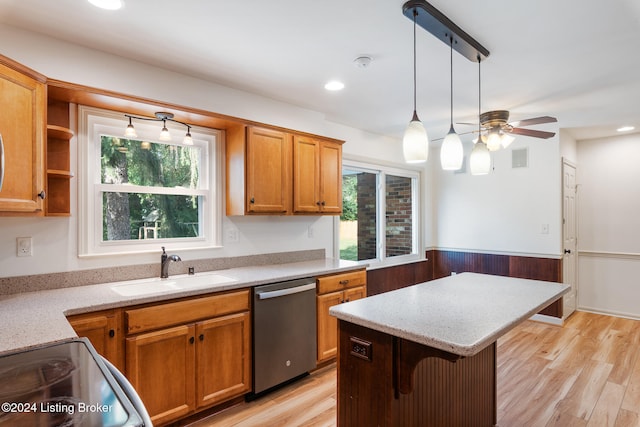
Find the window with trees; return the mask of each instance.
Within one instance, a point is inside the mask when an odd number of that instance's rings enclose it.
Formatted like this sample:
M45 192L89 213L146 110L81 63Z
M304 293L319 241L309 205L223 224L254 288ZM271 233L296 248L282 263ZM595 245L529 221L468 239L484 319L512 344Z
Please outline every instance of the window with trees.
M137 138L130 139L123 136L128 121L123 115L81 106L80 111L81 130L80 135L81 168L80 229L80 255L153 251L168 243L174 243L176 248L207 247L216 245L217 220L220 216L216 187L218 166L218 130L191 128L193 145L182 145L183 129L168 129L175 132L171 141L158 141L160 127L154 122L136 124Z
M376 263L395 263L418 258L419 214L418 210L419 202L418 190L419 174L415 172L345 160L343 164L343 212L340 218L339 237L340 259Z

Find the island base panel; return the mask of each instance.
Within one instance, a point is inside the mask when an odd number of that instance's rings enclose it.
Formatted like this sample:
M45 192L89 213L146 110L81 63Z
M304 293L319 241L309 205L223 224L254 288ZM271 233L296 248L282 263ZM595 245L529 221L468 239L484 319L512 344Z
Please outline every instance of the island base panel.
M490 427L496 425L496 343L491 344L473 357L460 358L452 354L444 358L430 355L442 353L429 347L340 320L339 325L338 390L338 427L385 426ZM415 354L424 354L426 358L416 357ZM410 384L406 383L407 377L411 379Z

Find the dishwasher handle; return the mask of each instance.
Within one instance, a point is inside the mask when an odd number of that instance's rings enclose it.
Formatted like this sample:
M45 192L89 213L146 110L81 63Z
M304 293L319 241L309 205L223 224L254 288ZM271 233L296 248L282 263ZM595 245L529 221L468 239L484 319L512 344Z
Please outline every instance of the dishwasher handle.
M257 293L259 299L261 300L273 298L294 294L311 290L316 288L316 283L311 283L309 284L294 287L277 290L272 291L260 292Z

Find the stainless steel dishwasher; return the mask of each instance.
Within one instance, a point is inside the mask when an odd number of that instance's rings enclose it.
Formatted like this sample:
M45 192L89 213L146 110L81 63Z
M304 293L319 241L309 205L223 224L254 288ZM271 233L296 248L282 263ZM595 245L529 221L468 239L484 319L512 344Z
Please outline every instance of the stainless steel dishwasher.
M304 375L316 367L316 286L314 278L306 278L254 287L253 324L253 363L254 391L247 399L253 398L269 389Z

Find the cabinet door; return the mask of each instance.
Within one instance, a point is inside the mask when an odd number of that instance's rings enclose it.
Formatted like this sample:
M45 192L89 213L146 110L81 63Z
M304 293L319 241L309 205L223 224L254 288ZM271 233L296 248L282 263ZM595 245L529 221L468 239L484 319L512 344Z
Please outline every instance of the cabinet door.
M44 175L43 144L45 132L45 123L44 118L46 105L45 84L0 63L0 107L2 111L0 115L0 135L2 139L2 147L0 147L0 156L4 157L3 177L0 189L0 212L34 213L43 211L43 200L39 195L44 189Z
M319 362L329 358L335 357L337 353L337 319L329 314L329 308L335 305L342 303L344 296L343 292L334 292L317 296L317 358Z
M343 295L344 297L344 302L348 302L357 300L366 297L366 287L364 286L360 286L358 287L357 287L345 290Z
M113 312L109 311L71 316L67 319L79 337L87 337L98 353L107 359L119 369L124 372L123 348L124 344L122 336L121 320L121 316L119 312Z
M250 314L246 312L226 316L196 323L197 348L196 356L197 390L197 407L209 406L249 392L251 388Z
M293 203L293 208L294 212L305 213L316 213L320 211L321 200L320 193L320 157L319 145L318 141L311 138L299 136L294 136L293 149L294 156L293 165L294 176L293 187L294 194Z
M320 147L320 193L321 211L325 213L342 213L342 145L326 141L323 141Z
M162 424L183 417L195 409L195 325L176 327L138 335L127 339L126 350L127 377L140 396L151 417L154 424Z
M291 137L286 133L269 129L250 127L247 131L247 177L246 206L247 212L262 213L287 213L290 209L291 181Z

